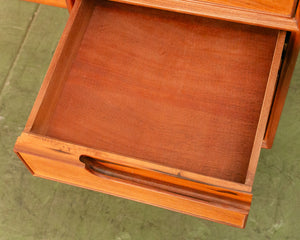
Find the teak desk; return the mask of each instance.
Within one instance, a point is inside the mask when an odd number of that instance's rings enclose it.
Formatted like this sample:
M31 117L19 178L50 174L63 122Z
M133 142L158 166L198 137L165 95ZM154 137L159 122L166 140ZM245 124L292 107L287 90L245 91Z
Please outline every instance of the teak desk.
M252 198L251 191L261 147L271 148L299 49L299 9L295 0L279 0L275 2L270 0L119 0L115 1L101 0L76 0L73 7L73 1L66 1L70 11L70 16L25 128L15 145L15 152L34 175L146 203L241 228L245 226ZM63 5L61 1L49 1Z

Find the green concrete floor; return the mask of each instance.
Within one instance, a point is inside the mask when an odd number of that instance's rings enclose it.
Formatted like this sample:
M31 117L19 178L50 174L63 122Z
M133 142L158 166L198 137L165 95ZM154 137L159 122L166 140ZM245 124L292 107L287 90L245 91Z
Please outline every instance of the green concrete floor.
M0 0L0 188L0 240L49 240L104 239L127 240L131 239L144 240L168 239L177 240L192 239L196 240L211 239L247 239L251 240L264 239L300 239L300 93L300 61L297 65L279 127L274 146L272 150L262 150L257 172L253 191L254 197L246 229L242 230L189 216L119 198L67 185L33 177L13 152L13 145L24 126L56 46L68 17L67 10L15 0Z

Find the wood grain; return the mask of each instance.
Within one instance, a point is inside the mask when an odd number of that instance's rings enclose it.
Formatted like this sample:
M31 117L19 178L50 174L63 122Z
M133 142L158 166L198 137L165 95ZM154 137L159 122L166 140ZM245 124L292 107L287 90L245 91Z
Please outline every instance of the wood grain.
M27 122L24 131L27 132L31 131L32 126L34 122L42 121L46 124L38 126L41 133L48 125L44 122L49 120L52 109L55 107L66 77L69 73L72 61L72 59L76 53L84 33L91 14L92 12L94 1L87 1L77 0L71 13L55 52L38 95Z
M267 124L270 111L275 90L277 77L278 75L278 70L280 65L282 52L286 34L286 32L280 31L278 34L278 39L274 53L273 57L272 64L269 75L264 98L258 123L256 133L255 140L253 146L253 150L251 154L248 171L247 173L246 184L251 185L253 184L260 152L262 143L266 129Z
M208 2L235 7L250 9L260 11L278 14L291 16L294 12L295 7L297 1L293 0L275 0L277 1L271 0L205 0L203 1Z
M102 177L111 177L117 179L124 180L133 184L138 184L150 187L154 187L160 189L164 189L168 191L200 199L205 199L208 201L212 201L224 204L235 203L235 205L242 209L249 210L249 205L251 202L251 198L249 198L249 194L239 192L226 188L215 187L182 178L179 176L173 176L152 170L147 170L129 166L123 165L119 163L106 161L82 155L78 159L85 164L85 168L92 174Z
M270 0L204 0L200 1L196 0L176 0L178 1L170 0L111 0L114 1L143 6L184 13L231 21L248 24L285 30L290 31L298 31L297 21L294 18L295 9L297 4L297 0L278 0L276 1ZM69 12L73 5L69 3L74 0L67 0L67 3L64 2L65 0L24 0L62 7L68 7Z
M46 107L38 117L32 131L52 137L102 150L157 163L171 167L226 180L243 183L245 180L254 139L277 37L277 31L203 18L108 2L100 2L94 10L88 26L61 93L56 93L59 98L53 112ZM50 105L57 98L49 96Z
M288 91L291 79L292 79L293 73L296 63L300 47L300 32L292 32L287 43L287 48L285 57L283 60L280 76L278 82L276 93L274 97L272 109L269 118L268 126L265 134L264 141L262 146L265 148L271 148L273 144L278 126L280 118ZM298 20L299 25L300 13L300 8L298 7L296 16Z
M229 199L236 202L241 201L250 204L251 200L250 194L245 192L245 188L240 191L231 189L230 183L226 187L214 186L211 184L189 180L183 171L182 178L176 174L170 174L168 170L165 171L166 167L161 168L157 172L154 164L145 163L141 164L137 163L133 163L134 159L129 159L132 161L128 162L122 157L116 157L111 154L102 152L98 150L92 149L47 138L36 135L23 133L21 137L19 137L14 148L14 152L24 153L34 155L36 155L75 166L80 167L84 167L80 158L88 156L95 156L94 159L109 168L120 171L131 173L156 180L162 181L182 187L188 188L202 192L207 196L214 196L224 200Z
M278 29L290 31L298 31L299 29L293 13L294 7L290 9L291 11L288 16L269 13L264 12L251 9L251 5L249 5L250 9L248 8L241 8L229 6L226 4L216 4L209 1L187 0L180 0L176 1L172 0L111 0L118 2L131 4L153 8L194 15L202 16L210 18L218 19L259 26ZM272 5L273 4L279 1L272 1ZM284 1L281 1L281 4L284 4ZM221 2L229 2L225 0ZM241 3L244 1L236 1ZM250 2L258 2L258 1L252 1ZM260 3L265 1L259 1Z
M78 166L82 164L78 161L81 155L89 156L109 162L129 167L132 169L140 169L143 173L144 176L149 176L150 172L153 178L160 179L163 177L160 175L167 176L167 181L175 183L182 186L187 186L184 180L188 180L188 185L196 189L203 190L198 188L202 184L209 184L211 190L217 188L211 186L216 186L227 189L226 191L231 195L235 195L241 198L241 194L236 193L232 194L229 192L233 190L247 192L251 192L251 186L235 182L223 180L218 178L215 178L178 169L143 160L107 152L100 150L66 142L44 136L23 132L16 142L15 149L16 152L22 152L34 155L43 156L55 160Z
M181 195L163 190L159 190L151 188L145 188L137 184L128 183L124 181L110 178L101 178L90 173L83 168L42 157L24 153L20 153L20 155L28 164L35 176L66 183L109 194L130 199L179 212L230 225L237 227L243 228L246 222L250 205L245 209L237 207L233 204L233 205L209 201ZM57 171L57 169L61 169L61 171ZM249 194L250 200L252 196Z
M250 207L252 194L240 192L251 190L270 109L286 33L282 31L194 16L106 1L77 0L75 4L23 134L16 143L15 151L35 175L147 203L238 227L244 227ZM78 161L83 155L93 159L94 168Z

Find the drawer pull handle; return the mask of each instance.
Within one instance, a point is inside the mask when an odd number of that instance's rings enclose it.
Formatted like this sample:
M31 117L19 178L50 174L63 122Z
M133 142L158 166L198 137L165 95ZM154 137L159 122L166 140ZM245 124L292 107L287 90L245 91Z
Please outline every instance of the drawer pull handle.
M216 191L212 192L203 191L186 186L176 184L176 182L168 182L161 179L148 177L152 170L144 170L115 163L97 159L87 156L83 155L78 159L85 164L85 169L91 173L99 177L106 178L124 183L136 185L150 189L158 191L162 191L196 199L212 204L216 206L220 205L229 207L231 209L240 209L237 211L249 211L249 202L236 199L232 198L232 196L228 196L228 193L224 193ZM148 171L148 176L144 176L136 173L141 173L144 171Z
M83 155L79 158L82 163L86 164L85 165L85 169L91 173L97 176L107 178L112 178L115 180L120 180L124 182L141 186L154 189L158 189L178 194L196 198L201 199L203 198L202 194L197 190L167 182L156 179L154 179L140 175L132 173L130 173L130 169L135 169L135 168L124 166L118 164L114 164L117 166L121 166L126 169L127 167L128 172L115 169L105 166L105 164L114 165L113 163L92 158L88 156Z

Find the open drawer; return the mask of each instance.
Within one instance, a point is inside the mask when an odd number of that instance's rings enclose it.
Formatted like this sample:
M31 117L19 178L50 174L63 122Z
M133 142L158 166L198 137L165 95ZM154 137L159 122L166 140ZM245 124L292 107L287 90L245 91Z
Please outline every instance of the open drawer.
M73 9L23 133L16 142L15 150L34 175L119 196L239 227L244 227L250 207L252 195L251 190L273 96L285 35L283 31L235 23L107 1L78 0Z

